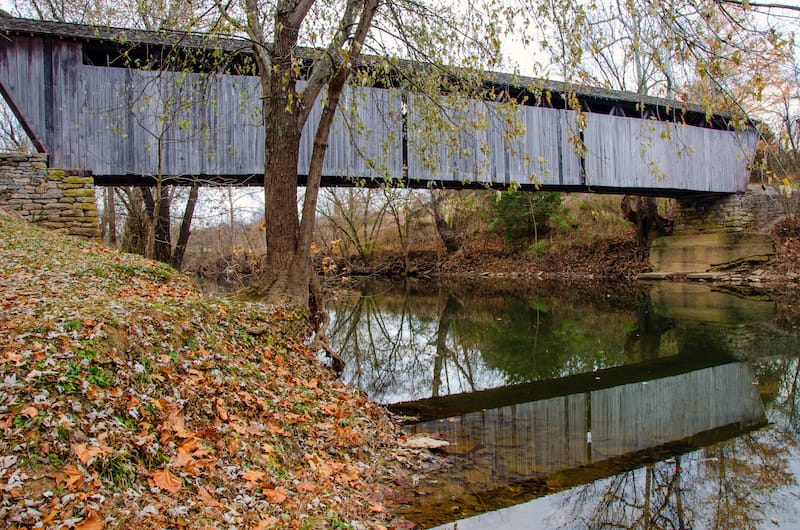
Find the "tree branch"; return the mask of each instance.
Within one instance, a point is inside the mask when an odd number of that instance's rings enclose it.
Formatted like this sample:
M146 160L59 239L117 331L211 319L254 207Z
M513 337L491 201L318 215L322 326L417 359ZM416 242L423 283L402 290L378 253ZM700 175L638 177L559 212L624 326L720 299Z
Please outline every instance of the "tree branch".
M750 7L754 8L777 9L781 9L800 12L800 5L794 5L774 3L750 2L745 2L741 0L715 0L719 4L729 4L736 5L743 8Z
M357 8L361 2L357 0L349 0L341 19L337 33L323 55L318 59L313 68L306 86L303 92L301 108L298 117L298 125L302 128L307 120L313 106L326 82L328 82L332 74L335 62L341 61L341 49L351 34Z

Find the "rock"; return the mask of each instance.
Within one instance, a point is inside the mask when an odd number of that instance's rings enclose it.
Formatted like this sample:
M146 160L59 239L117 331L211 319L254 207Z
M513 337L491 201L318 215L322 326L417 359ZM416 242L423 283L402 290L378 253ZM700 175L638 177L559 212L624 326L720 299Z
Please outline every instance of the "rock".
M443 440L420 436L418 437L413 437L401 442L401 447L417 449L435 449L449 446L450 442Z

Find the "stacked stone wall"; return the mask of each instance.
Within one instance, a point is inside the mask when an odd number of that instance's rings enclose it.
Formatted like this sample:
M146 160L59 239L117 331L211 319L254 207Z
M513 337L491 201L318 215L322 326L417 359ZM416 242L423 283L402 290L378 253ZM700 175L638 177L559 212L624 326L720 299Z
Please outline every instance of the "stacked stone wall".
M51 169L47 167L47 154L6 154L0 153L0 203L19 213L24 219L47 228L64 230L69 234L92 238L98 238L98 217L93 180L92 176L81 170Z
M676 234L687 235L715 232L767 232L774 222L786 213L786 199L773 189L764 190L759 186L751 186L747 192L721 197L698 197L682 198L677 200L678 207L674 219L674 229Z

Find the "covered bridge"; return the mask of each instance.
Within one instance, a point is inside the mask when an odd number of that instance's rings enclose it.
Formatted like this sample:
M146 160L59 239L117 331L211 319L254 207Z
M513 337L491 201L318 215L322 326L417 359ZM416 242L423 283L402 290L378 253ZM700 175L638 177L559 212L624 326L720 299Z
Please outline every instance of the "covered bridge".
M493 86L531 97L510 113L495 101L464 101L440 112L440 118L462 125L433 139L421 116L430 112L418 95L393 88L349 88L332 129L324 170L323 185L375 185L396 179L411 187L506 187L513 184L530 189L648 194L674 197L694 193L734 193L746 189L757 137L753 129L736 130L725 115L707 115L703 108L653 97L494 74ZM252 74L249 43L243 40L222 40L180 33L151 32L39 21L0 16L0 91L39 151L48 153L50 167L82 170L92 175L96 185L151 184L158 175L167 181L257 185L263 183L264 137L259 99L260 81ZM150 58L177 52L202 57L226 57L225 67L215 71L200 60L192 71L146 69ZM301 184L309 167L313 134L321 112L317 104L304 131L298 173ZM521 132L508 142L509 126Z

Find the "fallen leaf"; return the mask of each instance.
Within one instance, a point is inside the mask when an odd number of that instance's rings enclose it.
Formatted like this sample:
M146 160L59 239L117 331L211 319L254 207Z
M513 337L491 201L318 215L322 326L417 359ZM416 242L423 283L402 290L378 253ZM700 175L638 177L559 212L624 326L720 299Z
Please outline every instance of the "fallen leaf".
M374 502L376 503L371 504L369 508L369 511L373 513L381 513L385 511L385 509L380 503Z
M198 489L199 496L203 503L212 508L222 509L227 510L227 507L216 499L210 491L206 488L201 486Z
M194 459L192 455L184 452L179 451L177 455L170 460L170 465L176 468L180 468L188 465L192 463Z
M245 480L253 482L257 482L263 479L266 473L260 471L252 470L247 470L242 477Z
M85 443L73 444L73 449L76 455L81 462L86 465L93 459L98 456L102 454L102 449L96 446L88 446Z
M189 455L193 453L198 450L199 446L198 446L196 438L192 437L188 439L183 443L179 447L177 452L182 453Z
M71 491L76 491L77 489L76 485L79 486L83 482L84 478L84 474L75 466L71 466L64 470L67 476L66 481L66 487Z
M229 418L227 411L224 405L222 398L218 398L216 402L216 411L218 415L221 420L227 422Z
M96 513L92 512L84 521L79 524L75 526L75 530L103 530L104 526L104 522Z
M174 494L181 490L182 486L182 482L180 478L171 473L169 469L165 468L164 469L154 472L151 477L155 485L160 488Z
M305 482L300 482L296 487L296 489L301 490L308 492L313 492L317 490L317 486L311 483Z
M25 415L32 419L36 417L38 414L38 410L37 408L33 406L29 406L22 410L20 414Z
M268 517L261 520L253 526L252 525L252 530L265 530L270 527L278 523L279 519L272 517Z
M268 501L273 504L282 504L286 500L287 496L286 490L282 488L279 488L274 490L265 490L264 493L265 496Z

